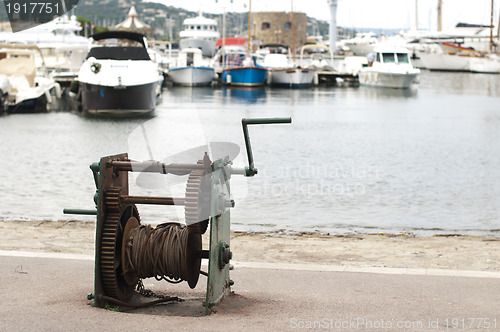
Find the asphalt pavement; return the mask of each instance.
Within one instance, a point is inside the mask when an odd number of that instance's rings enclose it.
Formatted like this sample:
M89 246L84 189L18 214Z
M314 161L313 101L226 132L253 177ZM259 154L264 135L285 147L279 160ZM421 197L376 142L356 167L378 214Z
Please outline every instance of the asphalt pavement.
M86 295L93 291L94 265L91 257L45 255L50 257L34 257L14 256L4 253L0 257L0 331L295 331L325 330L396 331L480 330L489 331L500 330L500 276L493 274L479 277L469 276L457 276L452 273L441 275L427 275L423 273L394 273L379 271L346 272L317 268L303 269L269 264L262 268L255 268L258 264L236 264L230 276L234 280L233 293L210 316L204 316L202 304L206 287L206 278L202 277L197 287L192 291L185 282L178 285L146 280L145 287L159 293L182 297L185 301L120 312L93 307Z

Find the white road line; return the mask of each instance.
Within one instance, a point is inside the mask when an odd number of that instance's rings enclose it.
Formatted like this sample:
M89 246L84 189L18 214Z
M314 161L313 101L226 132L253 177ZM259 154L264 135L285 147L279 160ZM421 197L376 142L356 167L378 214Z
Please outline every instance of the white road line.
M308 264L288 263L252 262L231 261L235 269L242 268L270 269L285 270L335 272L370 273L383 274L408 275L444 276L461 277L486 278L496 278L500 279L500 272L490 271L451 270L439 269L424 269L402 268L370 267L361 267L333 265ZM65 253L39 252L4 250L0 250L0 256L40 258L68 259L93 261L95 257L91 255Z

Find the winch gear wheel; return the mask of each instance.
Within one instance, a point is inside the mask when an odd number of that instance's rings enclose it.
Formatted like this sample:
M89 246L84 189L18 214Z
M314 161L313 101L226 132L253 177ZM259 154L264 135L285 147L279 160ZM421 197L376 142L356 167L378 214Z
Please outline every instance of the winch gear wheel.
M186 186L185 205L185 221L190 233L204 234L207 229L210 216L211 177L211 175L204 170L193 170L189 175ZM203 160L199 160L197 164L203 164Z
M123 275L122 266L122 245L125 226L130 218L135 218L140 224L140 217L137 208L134 204L121 205L116 203L116 191L108 191L105 198L106 210L101 241L100 258L101 280L105 295L124 301L129 299L133 293L135 285L127 283Z

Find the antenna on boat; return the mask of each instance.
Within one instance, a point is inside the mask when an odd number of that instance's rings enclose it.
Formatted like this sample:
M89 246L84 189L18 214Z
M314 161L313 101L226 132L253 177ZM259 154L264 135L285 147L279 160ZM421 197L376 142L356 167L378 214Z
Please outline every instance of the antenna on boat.
M247 59L250 55L250 48L251 30L251 0L249 0L248 20L248 33L247 50Z

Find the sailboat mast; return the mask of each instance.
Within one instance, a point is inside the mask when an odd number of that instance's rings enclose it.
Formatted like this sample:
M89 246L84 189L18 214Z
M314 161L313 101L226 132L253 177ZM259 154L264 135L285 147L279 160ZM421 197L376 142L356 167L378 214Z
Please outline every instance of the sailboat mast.
M415 17L416 31L420 30L419 29L419 25L418 12L418 0L415 0Z
M248 32L247 49L247 57L249 57L250 53L250 49L251 31L251 0L249 0L248 20Z
M493 23L494 17L493 19L494 4L494 0L491 0L491 11L490 28L490 48L489 46L490 54L493 50Z
M222 33L222 68L225 69L226 65L225 49L226 41L226 9L224 5L223 10L223 21L222 26L223 24Z
M295 64L295 47L296 49L295 40L295 32L294 17L293 0L291 0L291 19L292 45L292 56L294 66Z
M437 31L441 31L442 29L442 0L438 0L437 13Z

